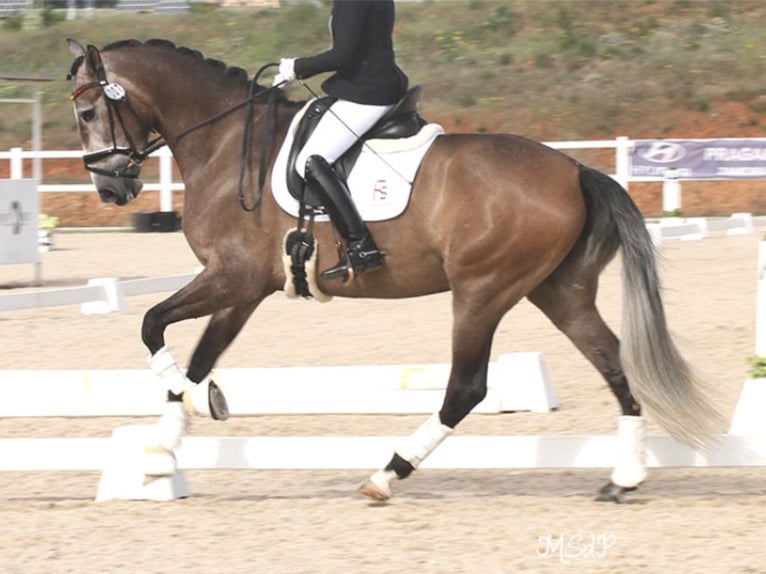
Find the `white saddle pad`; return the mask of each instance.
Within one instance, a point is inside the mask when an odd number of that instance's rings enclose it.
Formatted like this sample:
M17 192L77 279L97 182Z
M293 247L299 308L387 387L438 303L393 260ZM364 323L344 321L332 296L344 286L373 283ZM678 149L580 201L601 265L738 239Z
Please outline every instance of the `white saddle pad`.
M396 217L402 213L408 205L413 181L423 157L435 139L445 132L440 125L428 124L412 137L400 139L373 139L366 142L348 178L348 186L358 210L365 221L380 221ZM298 217L299 203L288 191L286 181L286 168L288 158L298 124L310 102L292 120L287 136L274 164L271 183L272 192L278 205L289 214ZM317 216L317 221L327 221L329 216Z

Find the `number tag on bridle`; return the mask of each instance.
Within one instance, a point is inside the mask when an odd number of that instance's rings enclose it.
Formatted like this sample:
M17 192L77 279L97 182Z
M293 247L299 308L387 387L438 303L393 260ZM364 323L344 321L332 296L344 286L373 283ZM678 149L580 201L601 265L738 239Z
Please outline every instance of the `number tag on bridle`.
M120 84L116 83L110 83L103 86L103 91L105 96L109 99L115 101L120 101L125 99L126 95L126 91Z

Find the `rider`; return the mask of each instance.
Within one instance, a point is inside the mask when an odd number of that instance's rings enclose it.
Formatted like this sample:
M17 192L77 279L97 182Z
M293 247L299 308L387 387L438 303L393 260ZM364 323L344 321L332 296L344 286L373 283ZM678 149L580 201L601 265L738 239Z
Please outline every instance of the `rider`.
M335 266L322 272L322 278L353 278L356 274L382 268L384 253L378 249L358 211L344 182L340 180L332 166L351 146L403 97L408 87L408 77L396 66L392 37L395 15L394 0L334 0L330 22L333 43L329 50L310 57L281 59L278 73L274 80L276 85L330 71L336 72L322 84L322 89L337 100L323 116L298 156L296 164L298 172L322 200L333 223L348 244L348 251Z

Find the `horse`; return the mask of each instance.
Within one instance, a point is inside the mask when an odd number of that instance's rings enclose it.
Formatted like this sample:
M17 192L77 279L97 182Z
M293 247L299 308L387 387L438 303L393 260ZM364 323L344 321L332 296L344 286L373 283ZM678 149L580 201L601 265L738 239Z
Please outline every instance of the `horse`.
M606 380L619 405L616 464L596 499L619 502L646 479L644 409L674 438L698 448L708 444L721 419L705 391L706 381L683 356L671 337L662 303L656 252L643 218L627 191L613 178L539 142L517 135L494 133L444 133L435 138L417 170L407 208L398 218L368 223L371 231L386 253L384 267L345 282L317 279L316 287L327 296L362 298L410 298L451 290L453 319L451 368L442 406L396 448L390 460L368 478L359 491L374 500L390 499L394 482L409 477L486 395L488 366L494 332L504 315L525 297L551 320ZM169 145L184 181L183 234L204 269L189 284L145 312L140 333L152 368L169 392L166 407L156 424L160 471L146 471L148 477L174 473L172 452L184 433L189 412L224 420L229 416L225 396L210 378L211 369L263 300L290 282L283 264L286 233L296 225L295 219L278 206L270 190L274 162L291 123L305 102L290 102L279 88L261 86L244 71L163 40L124 40L99 48L69 39L73 104L85 162L102 202L125 205L139 194L141 162L154 148ZM624 303L620 340L605 323L595 304L600 273L621 249ZM168 349L164 333L169 324L205 316L211 317L184 373ZM337 255L332 225L318 220L313 227L317 261L331 264ZM260 156L260 165L243 178L243 163ZM260 186L256 190L252 175L258 173Z

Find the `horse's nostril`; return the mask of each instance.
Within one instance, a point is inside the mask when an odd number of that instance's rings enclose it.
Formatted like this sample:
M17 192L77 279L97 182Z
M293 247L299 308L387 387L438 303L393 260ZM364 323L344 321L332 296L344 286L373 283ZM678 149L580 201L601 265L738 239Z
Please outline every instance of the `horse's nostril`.
M111 189L106 188L98 189L98 192L101 202L106 203L117 203L117 194Z

